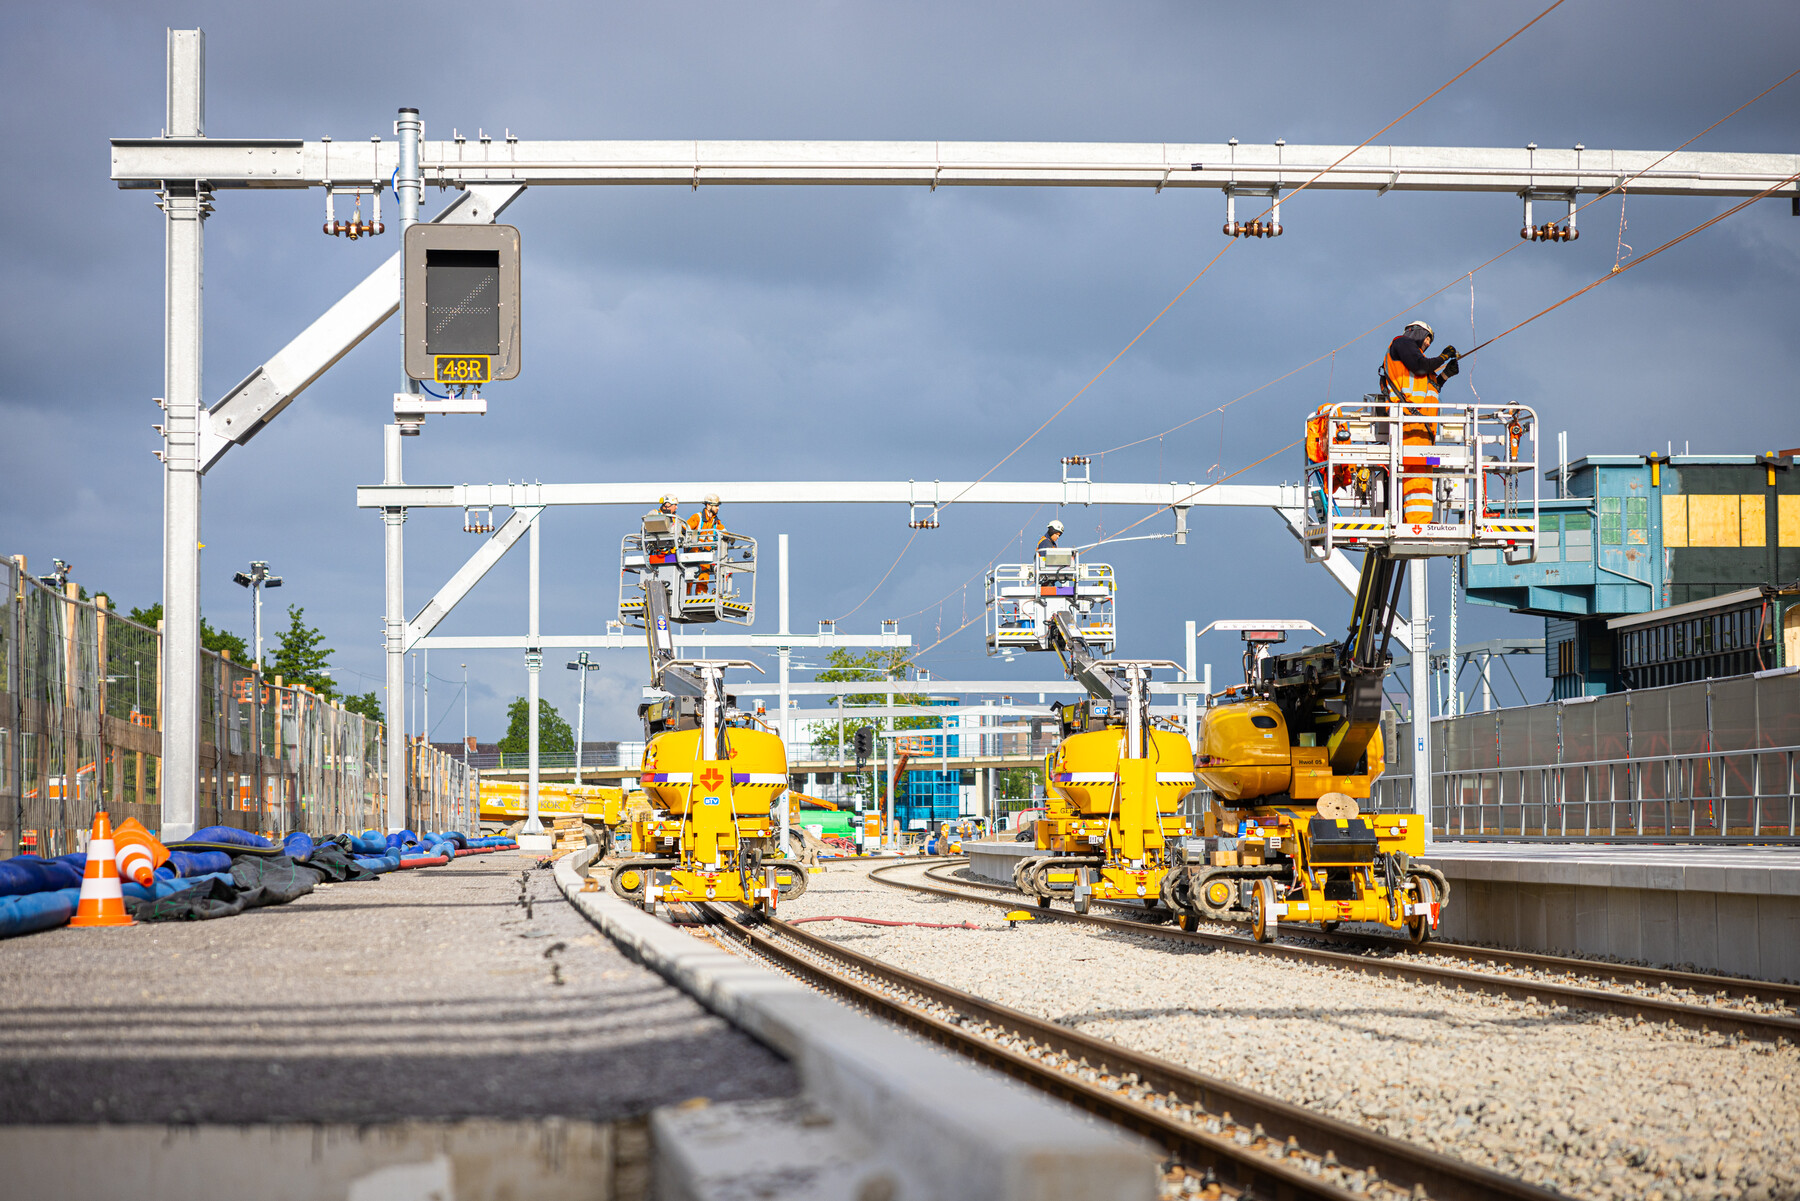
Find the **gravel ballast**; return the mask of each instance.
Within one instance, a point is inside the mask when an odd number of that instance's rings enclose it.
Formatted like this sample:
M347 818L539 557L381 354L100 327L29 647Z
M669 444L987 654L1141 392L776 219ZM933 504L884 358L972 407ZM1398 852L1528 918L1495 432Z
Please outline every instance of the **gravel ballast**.
M1800 1051L1791 1045L1762 1043L1436 986L1383 980L1337 969L1053 922L1007 923L995 907L902 891L867 879L868 863L837 863L812 878L808 894L781 907L784 919L830 914L937 923L974 922L980 930L881 927L841 922L808 922L806 930L954 987L1391 1135L1581 1197L1765 1200L1800 1198ZM916 881L924 864L900 874Z

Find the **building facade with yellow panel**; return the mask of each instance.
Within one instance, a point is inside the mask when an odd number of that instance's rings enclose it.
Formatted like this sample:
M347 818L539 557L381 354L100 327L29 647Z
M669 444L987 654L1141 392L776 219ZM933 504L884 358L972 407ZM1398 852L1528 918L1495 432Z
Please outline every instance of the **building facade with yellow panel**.
M1471 554L1467 574L1469 600L1545 617L1546 669L1561 699L1764 670L1800 662L1800 498L1799 450L1755 455L1591 456L1569 463L1566 483L1557 468L1546 473L1562 495L1541 502L1541 553L1534 564L1509 564L1491 551Z

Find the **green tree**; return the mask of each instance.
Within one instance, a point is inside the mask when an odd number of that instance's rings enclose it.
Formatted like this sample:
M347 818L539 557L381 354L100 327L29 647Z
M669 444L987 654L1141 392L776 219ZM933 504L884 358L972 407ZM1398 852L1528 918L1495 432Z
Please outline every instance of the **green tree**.
M539 698L539 755L574 754L574 733L567 722L551 704ZM526 755L529 751L529 732L530 708L525 698L517 697L508 707L509 724L507 732L498 744L498 750L504 754Z
M244 638L226 630L214 628L202 615L200 624L202 649L216 653L229 651L234 662L247 665L251 657L249 648ZM163 617L163 606L160 601L146 608L132 608L126 616L132 621L154 629Z
M289 605L288 610L290 625L278 635L272 658L265 670L282 676L285 685L303 684L330 699L337 698L336 686L327 671L334 649L324 645L324 634L316 628L308 626L303 619L304 607Z
M348 696L343 703L343 708L347 711L358 714L378 722L386 720L382 705L374 690L363 694Z
M815 673L815 682L883 682L904 680L907 666L906 653L900 649L874 649L858 654L842 648L830 651L827 668ZM841 724L835 718L808 724L815 754L822 759L836 759L840 736L843 740L845 763L854 764L852 745L855 732L861 726L883 727L884 721L878 717L858 715L852 712L859 707L883 708L888 700L885 693L851 693L844 697L844 718ZM937 730L942 719L926 717L905 717L893 719L892 728L900 730ZM919 693L897 693L893 699L895 705L923 705L927 698ZM856 781L867 803L873 800L875 772ZM875 759L880 761L884 754L878 743Z

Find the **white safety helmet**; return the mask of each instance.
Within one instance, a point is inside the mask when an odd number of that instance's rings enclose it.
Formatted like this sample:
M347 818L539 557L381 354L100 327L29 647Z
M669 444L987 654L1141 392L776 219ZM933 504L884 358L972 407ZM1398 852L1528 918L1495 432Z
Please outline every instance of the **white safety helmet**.
M1060 533L1064 531L1064 524L1059 520L1053 520L1048 523L1048 532Z
M1435 331L1428 323L1423 320L1415 320L1408 323L1407 330L1418 329L1423 330L1426 336L1431 339L1435 339Z
M704 504L711 506L716 506L722 503L720 497L717 493L708 493L704 498Z

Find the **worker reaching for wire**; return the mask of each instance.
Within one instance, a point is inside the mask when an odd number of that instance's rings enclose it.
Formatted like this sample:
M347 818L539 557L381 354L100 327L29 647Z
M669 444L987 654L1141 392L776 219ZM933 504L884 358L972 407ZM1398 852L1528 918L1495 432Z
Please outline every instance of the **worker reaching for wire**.
M704 497L701 511L689 516L686 521L687 528L697 534L725 528L719 514L721 499L717 493L709 493ZM705 593L712 578L711 568L702 568L688 586L690 593ZM703 538L696 544L711 548L712 540Z
M1381 372L1382 392L1401 405L1403 445L1431 447L1436 441L1435 422L1426 419L1438 417L1437 400L1444 382L1459 372L1459 356L1454 346L1447 346L1442 354L1429 358L1425 354L1435 337L1432 327L1422 320L1411 322L1389 345ZM1427 474L1404 477L1401 489L1402 515L1406 524L1432 524L1434 513L1433 483ZM1403 459L1403 471L1423 470L1426 464L1423 459Z

